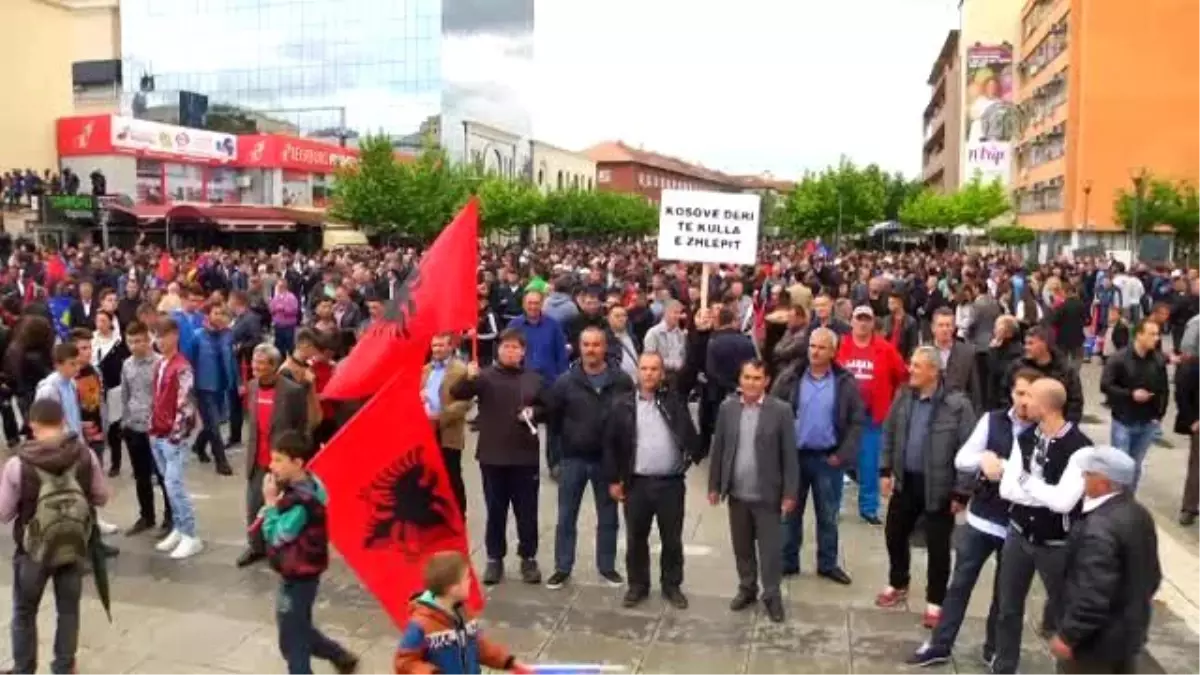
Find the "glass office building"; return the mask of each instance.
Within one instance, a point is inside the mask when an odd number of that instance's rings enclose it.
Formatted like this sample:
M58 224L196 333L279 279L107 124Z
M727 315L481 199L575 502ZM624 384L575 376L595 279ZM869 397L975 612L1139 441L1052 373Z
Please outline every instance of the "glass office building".
M346 127L359 132L385 132L397 136L416 132L424 121L441 113L442 0L121 0L122 52L127 86L136 90L146 74L154 77L154 92L145 96L147 106L178 104L178 91L192 91L209 96L209 105L228 104L294 125L301 134Z

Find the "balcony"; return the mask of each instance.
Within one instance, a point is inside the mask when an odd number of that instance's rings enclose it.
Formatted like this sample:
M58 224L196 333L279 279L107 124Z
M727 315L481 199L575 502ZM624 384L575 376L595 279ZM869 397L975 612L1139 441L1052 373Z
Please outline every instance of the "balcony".
M922 175L922 181L928 184L933 179L940 174L944 173L947 153L944 152L944 148L938 148L935 153L925 153L923 160Z
M1023 84L1051 66L1058 57L1066 52L1069 44L1069 14L1054 24L1041 40L1033 48L1028 50L1022 49L1023 57L1017 68L1020 79Z

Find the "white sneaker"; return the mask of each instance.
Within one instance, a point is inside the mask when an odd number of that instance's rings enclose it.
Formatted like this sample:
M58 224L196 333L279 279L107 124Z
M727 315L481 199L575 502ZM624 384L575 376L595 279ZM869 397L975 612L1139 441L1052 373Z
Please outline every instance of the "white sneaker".
M181 540L183 535L177 530L172 530L169 535L160 541L155 545L155 549L161 552L167 552L172 551L177 547Z
M199 553L203 550L203 543L199 538L186 535L181 535L180 540L176 548L171 552L169 557L173 559L184 559L195 555Z
M97 518L97 525L102 535L109 535L117 533L119 530L118 526L101 518Z

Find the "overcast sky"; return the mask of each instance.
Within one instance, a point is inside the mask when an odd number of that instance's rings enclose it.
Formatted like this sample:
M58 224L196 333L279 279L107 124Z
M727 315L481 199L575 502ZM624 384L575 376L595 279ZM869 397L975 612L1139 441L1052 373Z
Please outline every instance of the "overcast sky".
M753 173L769 170L782 178L835 163L843 153L858 163L876 162L884 168L914 175L920 171L921 113L928 99L927 76L948 30L957 27L957 0L536 0L534 71L510 79L530 102L535 137L571 148L581 148L602 140L619 139L730 172ZM492 59L489 68L498 80L505 63ZM442 57L453 60L453 45Z

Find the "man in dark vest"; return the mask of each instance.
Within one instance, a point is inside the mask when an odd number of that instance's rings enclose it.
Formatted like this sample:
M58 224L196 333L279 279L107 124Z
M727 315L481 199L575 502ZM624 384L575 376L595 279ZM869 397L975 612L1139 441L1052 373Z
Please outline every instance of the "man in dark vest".
M1000 496L1012 503L1009 528L1003 550L996 591L1000 599L995 635L996 645L992 673L1015 673L1018 666L1025 602L1035 571L1040 578L1048 594L1047 604L1053 608L1059 605L1067 557L1066 543L1071 522L1078 517L1084 486L1083 474L1074 455L1080 450L1092 446L1092 441L1064 416L1068 390L1058 380L1047 377L1033 382L1028 415L1038 423L1017 436L1016 446L1005 463L999 489ZM1053 632L1054 626L1043 623L1043 632Z
M959 474L959 487L962 492L971 494L967 515L967 527L960 530L956 547L955 564L940 618L929 640L916 650L907 662L911 665L930 666L948 661L963 620L972 592L989 557L996 555L998 565L1008 528L1010 504L999 495L999 484L1005 460L1010 456L1014 439L1031 426L1028 406L1032 384L1043 376L1034 369L1021 369L1014 376L1011 394L1013 403L1010 408L992 411L981 417L970 437L956 455L955 466ZM990 664L995 650L995 631L999 600L996 574L983 647L983 660Z

